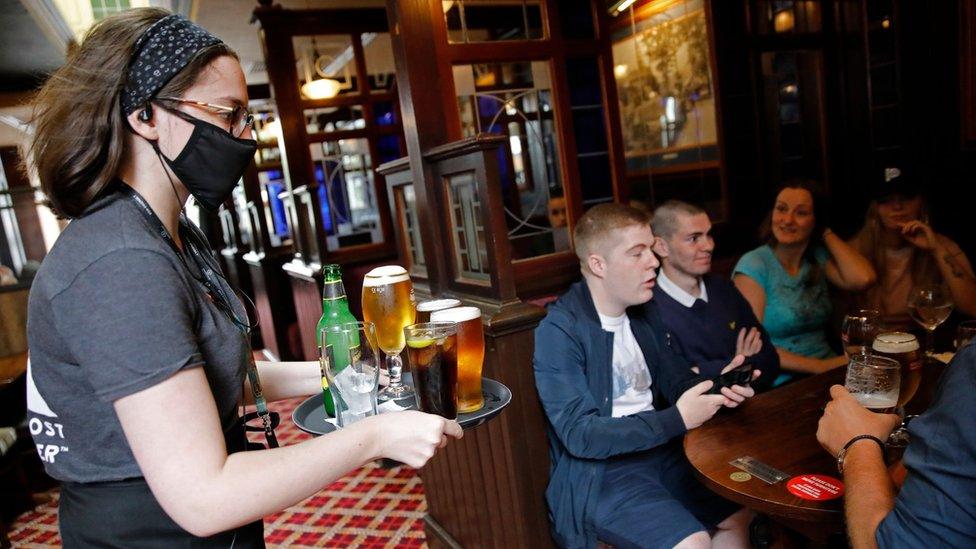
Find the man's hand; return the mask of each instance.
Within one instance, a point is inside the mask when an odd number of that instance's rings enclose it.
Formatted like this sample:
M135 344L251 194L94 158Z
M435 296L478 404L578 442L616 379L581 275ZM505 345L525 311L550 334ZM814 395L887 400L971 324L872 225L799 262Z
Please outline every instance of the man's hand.
M687 430L696 428L712 417L723 404L727 397L720 395L711 395L705 394L715 383L710 380L706 380L692 387L682 394L675 405L678 410Z
M755 326L749 329L743 328L739 331L736 346L736 355L741 355L748 357L756 354L762 349L762 341L761 334Z
M734 385L730 387L723 387L720 394L725 397L723 405L729 408L735 408L747 398L752 398L755 394L755 390L748 386ZM721 372L721 375L731 370L740 366L744 363L745 357L741 354L737 354L733 359ZM757 370L753 370L752 377L753 381L759 377L761 372ZM740 340L742 339L745 328L740 334Z
M884 441L900 422L900 418L893 414L880 414L872 412L860 405L857 401L843 386L835 385L830 388L832 400L827 405L818 426L817 438L820 443L831 455L836 456L844 445L856 436L865 434L874 436Z

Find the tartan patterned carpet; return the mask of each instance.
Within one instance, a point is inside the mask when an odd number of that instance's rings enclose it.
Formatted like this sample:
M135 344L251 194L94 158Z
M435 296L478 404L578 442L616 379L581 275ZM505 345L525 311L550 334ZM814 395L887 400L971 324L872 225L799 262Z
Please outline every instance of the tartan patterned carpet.
M426 511L423 484L414 470L404 467L385 469L372 463L354 471L313 496L284 511L265 518L265 539L268 547L357 547L373 549L388 548L423 548L427 547L423 527L423 516ZM18 517L8 535L14 547L35 548L61 547L57 523L57 505L58 491L50 492L51 501L37 506L35 510ZM270 407L280 412L282 421L276 432L281 445L292 444L311 437L296 428L291 421L292 410L304 399L299 398L276 403Z

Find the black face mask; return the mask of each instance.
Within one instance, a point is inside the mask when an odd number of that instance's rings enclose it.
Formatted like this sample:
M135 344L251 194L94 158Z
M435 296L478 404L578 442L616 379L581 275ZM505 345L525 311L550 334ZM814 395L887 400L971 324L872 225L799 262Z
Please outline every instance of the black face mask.
M176 115L194 125L194 129L188 141L179 155L171 160L160 152L157 142L153 141L153 146L160 157L165 161L195 199L205 208L210 211L216 211L231 194L253 157L257 148L257 142L252 139L243 139L235 138L225 129L175 110L170 110Z

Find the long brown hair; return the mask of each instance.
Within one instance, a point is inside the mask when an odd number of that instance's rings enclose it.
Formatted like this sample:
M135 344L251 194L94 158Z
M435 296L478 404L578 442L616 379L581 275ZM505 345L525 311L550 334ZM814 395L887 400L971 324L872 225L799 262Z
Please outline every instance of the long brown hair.
M863 305L867 307L876 308L886 313L883 309L885 286L885 276L888 271L886 267L885 253L886 249L882 238L884 230L878 211L877 201L872 201L867 210L864 224L853 239L859 251L869 260L878 276L878 282L863 293ZM926 281L930 282L939 280L941 275L931 253L922 253L912 245L909 269L913 282ZM919 219L928 224L928 207L923 198Z
M98 22L89 31L80 46L70 53L66 63L52 74L35 97L32 121L35 131L28 148L27 161L36 174L49 206L58 217L78 218L92 202L107 191L114 181L125 153L128 124L120 106L120 97L127 80L129 63L136 39L154 23L171 13L155 8L138 8L124 11ZM213 59L222 55L237 56L223 43L201 49L186 67L166 84L158 95L181 97Z

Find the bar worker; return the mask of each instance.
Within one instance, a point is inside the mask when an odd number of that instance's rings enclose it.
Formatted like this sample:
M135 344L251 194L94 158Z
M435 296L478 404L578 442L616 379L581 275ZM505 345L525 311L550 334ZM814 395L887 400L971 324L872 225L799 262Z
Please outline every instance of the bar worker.
M191 194L202 207L214 209L228 197L254 154L246 84L237 56L222 41L186 19L158 9L131 9L96 24L62 67L50 77L37 98L30 161L55 212L72 220L44 261L34 281L29 306L30 379L28 388L30 421L46 426L34 437L49 474L61 480L60 531L65 546L188 547L263 547L262 518L299 502L363 463L383 456L420 468L449 437L462 436L457 422L413 411L374 416L328 435L284 448L247 452L239 408L245 401L258 403L320 391L317 364L255 366L247 340L248 322L244 308L222 274L202 233L187 221L181 210ZM266 429L270 446L276 445L271 424ZM265 384L244 381L261 373Z

